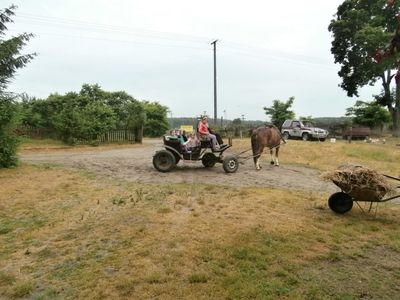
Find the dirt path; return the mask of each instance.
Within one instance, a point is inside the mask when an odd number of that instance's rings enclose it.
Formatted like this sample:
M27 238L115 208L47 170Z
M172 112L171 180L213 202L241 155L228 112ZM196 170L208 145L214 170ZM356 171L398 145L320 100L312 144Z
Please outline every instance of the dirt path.
M26 152L21 154L21 160L27 163L38 164L49 163L60 164L66 167L93 172L97 174L142 183L200 183L233 186L255 186L274 187L287 189L330 193L337 190L334 185L321 180L319 171L304 167L283 164L279 167L270 166L267 161L268 155L264 156L262 171L256 171L251 160L241 165L237 173L227 175L223 170L221 164L217 164L214 168L208 169L204 168L200 162L180 162L174 171L167 173L161 173L155 170L152 165L152 157L155 151L161 148L159 141L148 140L141 146L134 146L127 148L107 149L96 149L85 151L68 151L62 150L41 152L37 150L33 152ZM235 151L230 149L226 153L232 153Z

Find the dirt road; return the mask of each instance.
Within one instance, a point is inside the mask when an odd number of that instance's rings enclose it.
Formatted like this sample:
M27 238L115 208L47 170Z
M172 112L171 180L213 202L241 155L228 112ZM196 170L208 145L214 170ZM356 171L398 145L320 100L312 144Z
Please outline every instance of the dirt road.
M268 162L268 155L264 155L262 171L256 171L251 160L241 165L237 173L227 174L223 171L221 163L210 169L204 168L200 162L180 162L174 171L167 173L161 173L155 170L152 165L152 156L157 149L161 149L160 141L146 140L144 144L121 148L89 149L82 151L71 150L35 151L23 152L20 157L23 162L34 164L42 164L46 163L57 164L74 169L90 171L103 176L108 176L129 181L145 183L200 183L233 186L253 186L274 187L287 189L330 193L337 190L334 185L321 180L319 171L299 166L287 165L283 161L279 167L270 166ZM235 151L230 149L226 153L232 153Z

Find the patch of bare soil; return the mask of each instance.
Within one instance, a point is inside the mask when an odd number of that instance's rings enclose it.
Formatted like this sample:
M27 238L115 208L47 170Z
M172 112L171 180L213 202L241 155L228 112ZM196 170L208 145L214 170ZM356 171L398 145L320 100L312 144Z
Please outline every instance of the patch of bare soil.
M26 163L35 164L58 164L70 168L88 171L104 176L108 176L129 181L144 183L197 183L244 187L246 186L273 187L294 190L301 190L330 193L337 190L334 185L323 181L320 177L320 172L313 169L299 166L287 165L282 161L279 167L269 165L269 155L264 155L262 161L263 169L257 172L251 159L242 164L237 172L232 174L226 174L220 164L208 169L204 168L201 162L180 162L174 170L168 173L161 173L154 169L152 162L153 154L161 148L160 141L146 140L144 144L140 146L136 145L128 147L112 149L108 148L98 149L92 149L73 151L51 151L21 152L21 160ZM226 155L236 152L234 147L226 151Z

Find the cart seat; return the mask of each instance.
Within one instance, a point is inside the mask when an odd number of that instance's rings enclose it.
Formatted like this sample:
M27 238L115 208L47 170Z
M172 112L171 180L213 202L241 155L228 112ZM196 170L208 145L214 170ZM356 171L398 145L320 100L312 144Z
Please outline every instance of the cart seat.
M167 136L163 136L163 139L164 145L174 148L178 153L182 153L182 145L181 145L179 140L175 137Z

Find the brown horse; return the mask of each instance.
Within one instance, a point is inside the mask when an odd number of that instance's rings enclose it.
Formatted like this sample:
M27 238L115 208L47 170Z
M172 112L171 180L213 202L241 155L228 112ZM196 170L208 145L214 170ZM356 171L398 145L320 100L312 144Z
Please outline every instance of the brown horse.
M271 160L271 164L274 165L279 166L279 162L278 158L279 154L279 147L282 139L284 141L279 130L276 126L272 125L265 125L257 128L252 131L251 136L251 142L254 162L257 170L261 170L260 162L259 162L261 154L263 153L265 147L270 148Z

